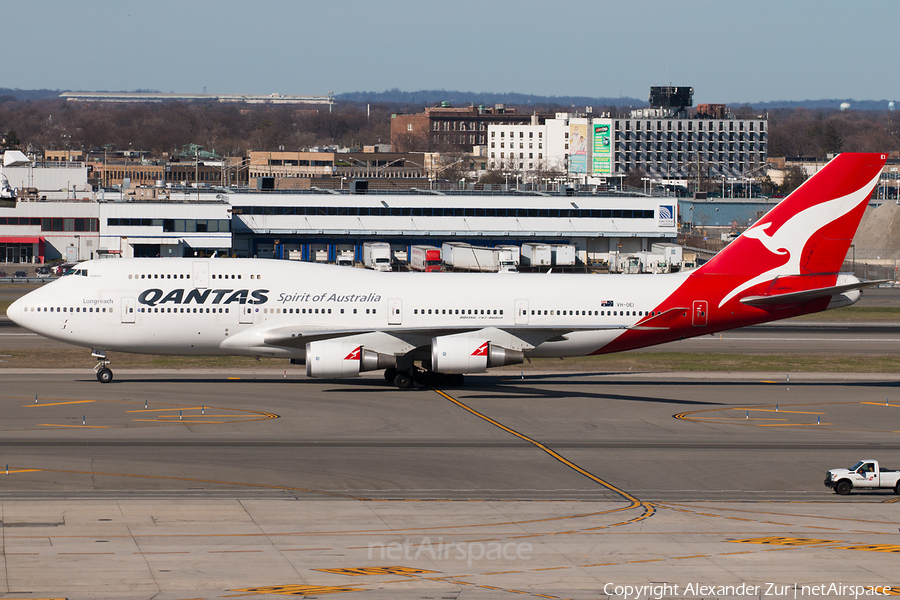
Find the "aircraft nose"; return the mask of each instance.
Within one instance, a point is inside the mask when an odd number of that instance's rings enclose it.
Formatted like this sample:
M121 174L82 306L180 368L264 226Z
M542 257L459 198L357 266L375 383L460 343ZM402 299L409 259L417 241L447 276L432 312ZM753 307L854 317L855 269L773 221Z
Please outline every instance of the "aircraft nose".
M7 309L6 314L12 321L18 325L22 326L22 320L24 311L22 297L12 303Z

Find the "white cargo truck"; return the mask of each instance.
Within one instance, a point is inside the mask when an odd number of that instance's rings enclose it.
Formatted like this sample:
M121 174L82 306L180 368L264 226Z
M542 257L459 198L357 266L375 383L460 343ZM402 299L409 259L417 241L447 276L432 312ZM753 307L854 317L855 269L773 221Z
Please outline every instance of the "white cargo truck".
M850 494L854 488L867 489L893 489L895 494L900 495L900 471L894 470L881 469L878 460L867 459L858 461L855 465L848 468L832 469L828 471L824 482L825 486L833 489L837 494L844 495Z
M342 246L338 246L336 253L336 264L342 266L353 266L355 258L355 254L353 248L343 248Z
M550 245L542 244L524 243L521 248L521 264L525 266L535 267L552 266L552 251Z
M635 254L642 263L644 273L650 273L657 274L670 272L671 268L669 264L666 260L665 255L661 253L651 252L642 252Z
M441 258L448 270L457 270L491 272L516 272L516 266L513 260L511 251L497 248L476 246L457 242L445 242L441 249Z
M390 244L381 242L365 242L363 248L363 257L365 267L377 271L391 271L391 249Z
M663 254L667 263L668 263L672 272L677 271L681 269L684 261L684 257L683 248L677 244L669 243L653 243L651 248L652 254Z
M516 245L501 245L496 247L502 250L509 250L511 253L512 260L517 267L521 261L521 248Z
M576 263L576 250L574 245L566 244L560 245L552 245L551 249L552 257L552 262L554 266L574 266Z

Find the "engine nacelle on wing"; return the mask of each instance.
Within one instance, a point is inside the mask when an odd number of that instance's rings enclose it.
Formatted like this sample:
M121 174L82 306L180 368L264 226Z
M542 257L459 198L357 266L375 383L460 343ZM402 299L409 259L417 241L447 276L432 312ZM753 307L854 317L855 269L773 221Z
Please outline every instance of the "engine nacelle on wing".
M485 372L487 368L520 363L524 362L524 353L520 351L507 349L493 344L487 340L476 338L453 336L432 338L431 350L433 371L446 374L454 374L477 373Z
M396 366L396 357L379 353L362 347L358 342L347 340L336 339L311 342L306 345L306 368L308 376L322 378L339 378L356 377L361 372L387 368Z

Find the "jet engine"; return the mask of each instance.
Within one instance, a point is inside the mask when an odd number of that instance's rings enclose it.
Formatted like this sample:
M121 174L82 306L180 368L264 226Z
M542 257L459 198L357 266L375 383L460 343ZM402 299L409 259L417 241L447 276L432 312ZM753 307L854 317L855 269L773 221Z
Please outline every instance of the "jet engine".
M381 354L373 350L364 348L357 342L339 339L306 343L306 368L308 376L322 378L339 378L356 377L361 372L396 367L396 357L392 355Z
M519 350L511 350L496 345L487 340L467 337L449 336L432 338L431 350L432 358L431 365L434 372L447 374L484 373L487 368L522 363L524 359L524 353Z

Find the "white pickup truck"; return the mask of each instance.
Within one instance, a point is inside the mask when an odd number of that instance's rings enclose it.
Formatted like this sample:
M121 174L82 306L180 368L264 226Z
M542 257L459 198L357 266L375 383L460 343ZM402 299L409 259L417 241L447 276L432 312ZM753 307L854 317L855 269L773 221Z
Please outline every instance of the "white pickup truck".
M881 469L877 460L866 459L860 461L848 468L831 469L827 472L824 485L834 489L835 493L843 495L849 494L853 488L871 489L888 489L893 488L895 494L900 494L900 471L894 470Z

